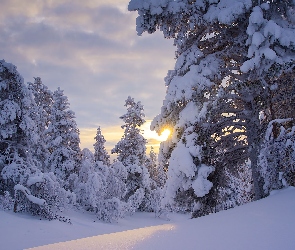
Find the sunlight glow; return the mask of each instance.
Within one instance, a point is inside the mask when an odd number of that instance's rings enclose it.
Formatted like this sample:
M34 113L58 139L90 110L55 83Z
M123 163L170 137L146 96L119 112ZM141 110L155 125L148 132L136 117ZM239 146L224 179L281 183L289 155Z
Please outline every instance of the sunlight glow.
M165 129L165 131L164 129L159 137L161 141L166 141L171 133L172 132L168 129Z
M147 153L149 153L152 146L155 153L158 153L160 144L161 142L166 141L171 133L171 130L165 128L159 136L155 131L151 131L150 128L151 124L151 120L149 120L141 126L142 134L147 141L146 147L147 149ZM115 159L116 155L111 153L111 149L119 142L122 137L124 132L120 126L120 124L113 126L102 126L102 133L106 141L105 146L106 149L111 156L112 159ZM94 137L95 137L98 125L96 128L80 128L80 137L81 143L80 145L81 149L87 148L94 152L93 144L95 143Z
M166 129L162 131L161 135L158 135L155 131L151 131L150 129L151 121L146 121L146 123L141 127L143 131L143 135L147 140L152 139L159 142L166 141L169 136L171 132L169 129Z

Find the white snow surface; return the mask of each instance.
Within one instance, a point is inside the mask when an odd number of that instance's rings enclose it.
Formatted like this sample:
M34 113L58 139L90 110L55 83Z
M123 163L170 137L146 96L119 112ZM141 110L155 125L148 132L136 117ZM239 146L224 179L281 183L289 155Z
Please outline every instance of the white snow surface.
M295 249L294 225L295 221L295 188L290 187L281 191L272 192L271 196L261 200L225 211L195 219L189 219L189 215L170 214L171 220L167 221L155 218L153 213L137 213L133 216L120 220L118 224L108 224L97 221L90 214L70 211L67 215L72 218L72 225L57 221L48 221L22 214L13 214L12 212L0 211L0 223L1 249L11 250L28 248L39 249L80 249L138 249L142 250L149 249L178 249L237 250L273 250L278 249L291 250Z

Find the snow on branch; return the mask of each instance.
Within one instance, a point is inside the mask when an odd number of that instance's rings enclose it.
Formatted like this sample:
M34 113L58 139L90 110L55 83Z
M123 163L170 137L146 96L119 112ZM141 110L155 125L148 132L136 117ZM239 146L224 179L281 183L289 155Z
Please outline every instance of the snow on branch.
M40 205L38 206L42 206L47 202L43 199L41 199L36 197L31 194L30 190L23 186L24 185L18 184L14 187L15 192L20 191L26 196L28 200L35 204Z
M293 118L288 118L284 119L275 119L269 122L265 135L265 140L269 140L271 136L271 134L273 130L273 124L276 123L282 124L283 123L289 122L293 120Z

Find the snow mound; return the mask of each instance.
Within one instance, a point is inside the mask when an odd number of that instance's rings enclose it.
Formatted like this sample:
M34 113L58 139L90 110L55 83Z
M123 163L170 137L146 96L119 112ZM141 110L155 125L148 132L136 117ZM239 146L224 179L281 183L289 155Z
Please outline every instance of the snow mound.
M0 233L2 238L1 245L4 249L18 249L48 242L49 238L59 243L32 248L36 250L55 249L85 249L138 249L142 250L149 249L186 249L229 250L233 249L246 250L273 250L278 249L291 250L295 249L294 227L295 219L295 188L290 187L284 190L275 192L267 198L225 211L195 219L190 220L186 217L172 214L169 222L154 219L152 214L138 213L127 222L126 219L114 225L102 223L94 223L88 219L82 223L77 219L73 219L73 225L66 225L60 222L37 221L31 218L25 220L19 215L14 216L0 210ZM98 236L63 242L63 239L68 239L70 234L86 237L85 232L92 236L93 231L100 232ZM149 225L151 226L137 229L135 224L139 226ZM103 234L121 230L127 231L108 234ZM136 223L130 227L130 222ZM86 214L80 214L81 218ZM46 234L42 235L45 230Z

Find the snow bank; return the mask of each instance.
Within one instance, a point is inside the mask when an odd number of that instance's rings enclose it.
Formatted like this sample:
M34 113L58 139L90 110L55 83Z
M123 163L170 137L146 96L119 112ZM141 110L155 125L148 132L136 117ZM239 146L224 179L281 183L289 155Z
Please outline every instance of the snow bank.
M57 221L43 221L24 215L0 211L0 221L1 249L21 249L56 242L61 242L67 240L71 241L33 248L38 250L47 249L86 249L138 249L142 250L149 249L178 249L237 250L275 250L279 249L290 250L295 249L294 227L295 219L294 209L295 205L295 188L291 187L281 191L273 192L270 197L232 209L196 219L188 220L187 216L172 214L169 222L158 219L151 213L137 213L132 217L120 220L118 224L107 224L99 222L94 222L92 217L86 213L71 213L73 225L71 225ZM126 230L142 227L140 229L125 231ZM89 236L86 238L78 240L74 239ZM89 237L96 235L102 236Z

